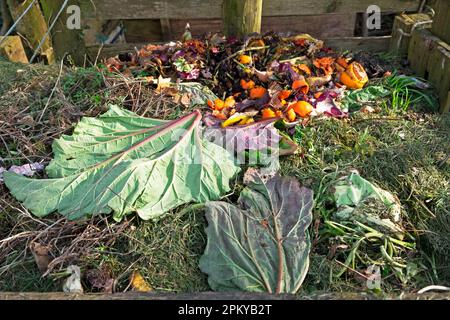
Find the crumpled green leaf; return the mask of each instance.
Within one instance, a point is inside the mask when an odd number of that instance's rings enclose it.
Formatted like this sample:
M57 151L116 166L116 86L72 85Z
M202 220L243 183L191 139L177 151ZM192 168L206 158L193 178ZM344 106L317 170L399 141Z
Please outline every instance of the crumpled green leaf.
M283 293L294 293L298 291L306 275L309 265L310 240L307 231L312 219L313 194L312 190L300 186L298 180L292 177L283 177L270 171L251 168L245 173L244 182L247 186L242 192L238 201L238 206L224 202L207 202L206 207L206 217L208 221L208 226L206 230L208 241L205 251L200 260L200 269L208 275L208 282L212 289L218 291L241 291Z
M75 128L72 136L63 136L53 143L54 158L46 169L49 179L30 179L8 172L4 174L5 183L15 197L37 216L42 217L56 211L73 220L84 216L113 212L115 220L120 221L125 215L135 212L143 219L155 218L180 205L191 201L202 202L219 199L221 195L229 191L229 182L241 169L234 164L233 157L224 149L199 137L201 114L197 111L174 121L165 121L141 117L131 112L112 105L109 111L97 118L84 117Z
M339 221L350 221L355 220L368 225L383 233L395 234L399 236L404 232L401 226L401 206L399 200L389 192L382 189L361 177L358 172L352 172L337 181L333 187L334 191L333 193L337 208L335 216Z

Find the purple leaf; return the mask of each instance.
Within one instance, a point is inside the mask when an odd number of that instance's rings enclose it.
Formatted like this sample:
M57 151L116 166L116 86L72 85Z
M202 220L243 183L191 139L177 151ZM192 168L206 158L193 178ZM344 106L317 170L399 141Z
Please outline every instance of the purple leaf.
M258 99L246 99L241 102L236 103L236 111L240 112L250 107L254 107L259 110L260 110L266 106L271 100L270 95L266 92L263 97L262 97Z
M283 137L274 126L277 118L257 122L247 125L241 125L223 128L218 125L208 127L204 132L204 136L207 140L219 145L226 149L230 152L240 154L247 150L254 151L271 150L273 155L285 155L292 154L297 150L297 145Z

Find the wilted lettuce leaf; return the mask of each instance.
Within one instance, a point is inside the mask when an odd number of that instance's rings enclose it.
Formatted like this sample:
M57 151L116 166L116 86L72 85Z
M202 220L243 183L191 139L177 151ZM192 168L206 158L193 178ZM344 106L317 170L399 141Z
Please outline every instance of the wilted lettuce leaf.
M401 223L401 206L399 200L391 193L362 178L357 171L353 171L342 177L333 185L333 194L337 209L335 216L336 219L342 221L358 221L368 225L383 233L387 233L396 235L401 239L404 232Z
M313 193L310 189L300 186L298 180L292 177L282 177L278 174L268 173L251 168L245 173L244 182L247 186L241 193L237 206L224 202L208 202L206 206L206 215L208 222L208 226L206 230L208 241L204 254L200 259L200 269L207 274L209 283L213 290L222 291L232 291L239 290L255 292L286 293L294 293L298 291L307 273L309 262L310 240L307 233L307 229L312 220Z
M114 212L114 219L120 221L125 214L137 212L142 219L155 218L182 204L193 201L202 202L219 199L221 195L229 191L229 181L240 169L234 164L232 156L224 149L201 138L199 134L201 114L197 111L174 121L164 121L140 117L131 112L112 106L109 111L98 118L83 118L75 128L72 136L63 136L53 143L54 159L47 168L47 174L52 179L30 179L8 172L4 174L5 183L15 197L37 216L44 216L56 211L73 220L88 215Z

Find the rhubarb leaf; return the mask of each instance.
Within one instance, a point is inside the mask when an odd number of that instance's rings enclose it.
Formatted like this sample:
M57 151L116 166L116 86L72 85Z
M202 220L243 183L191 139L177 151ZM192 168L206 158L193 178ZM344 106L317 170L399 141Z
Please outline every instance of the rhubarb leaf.
M245 173L244 182L247 186L242 192L238 201L238 206L225 202L214 201L206 203L206 216L208 223L206 231L208 239L207 246L200 262L200 269L208 275L208 282L213 290L222 291L241 291L283 293L294 293L298 291L307 273L309 262L310 241L307 230L312 218L313 194L312 190L300 186L298 180L292 177L285 177L272 173L267 174L252 168Z
M240 169L235 164L231 155L225 149L200 138L200 113L196 111L174 121L164 121L141 117L113 105L109 111L97 118L84 117L75 128L72 136L63 136L53 143L54 158L46 169L49 179L29 179L13 173L5 172L4 177L6 185L14 196L36 215L41 217L57 211L71 219L76 219L84 216L112 212L115 220L120 221L124 215L136 212L143 219L155 218L180 205L191 201L200 202L219 199L221 195L229 191L229 181Z

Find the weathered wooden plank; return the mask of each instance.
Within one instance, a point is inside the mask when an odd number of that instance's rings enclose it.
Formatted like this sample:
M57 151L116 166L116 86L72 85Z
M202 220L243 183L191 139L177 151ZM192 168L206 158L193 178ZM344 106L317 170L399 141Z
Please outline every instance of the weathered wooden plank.
M261 33L262 8L263 0L223 0L223 16L224 34L227 36L242 36L253 33Z
M166 18L161 18L160 21L160 25L161 29L162 37L164 41L169 41L173 39L172 30L170 19Z
M434 20L432 28L432 32L437 36L450 45L450 0L437 0L434 6L435 11L435 15L433 19Z
M450 84L450 46L439 38L433 35L429 30L424 29L422 30L416 30L413 32L408 55L408 59L411 67L417 75L428 80L434 85L439 96L441 106L440 111L443 112L448 112L450 102L449 98Z
M450 109L450 102L449 98L450 88L450 46L443 42L439 42L439 44L431 51L430 56L428 60L427 73L429 81L434 84L437 89L441 106L440 108L440 112L448 112Z
M9 36L3 42L0 46L0 56L4 57L8 60L12 62L28 63L28 59L23 46L20 36ZM0 37L0 41L5 37Z
M82 11L84 18L119 19L158 19L162 18L177 19L182 19L189 18L193 19L206 18L221 18L222 14L222 0L212 0L208 1L200 0L168 0L164 1L144 0L80 0L82 5ZM329 13L348 13L365 12L369 5L377 5L385 12L392 12L413 11L417 10L420 4L420 0L332 0L263 0L263 16L311 15Z
M213 33L221 33L223 27L221 19L170 19L172 30L172 34L175 39L180 39L185 31L186 24L189 23L190 25L190 30L193 37L201 37L210 32Z
M391 36L379 36L377 37L353 37L337 38L325 39L325 45L335 50L340 51L350 50L351 51L385 52L388 51Z
M430 15L421 13L415 14L403 14L403 13L395 17L394 25L392 32L392 37L390 45L389 51L400 56L406 56L408 53L409 45L411 37L411 31L416 28L421 29L426 28L430 28L432 23L432 19Z
M71 57L77 65L83 65L85 54L85 47L83 39L83 35L81 30L72 30L67 27L66 23L68 18L67 9L70 5L79 5L79 0L70 0L67 5L66 9L62 11L55 25L51 31L52 43L56 58L60 60L67 54L71 56ZM64 2L64 0L40 0L43 13L48 25L52 24Z
M8 9L6 0L0 0L0 18L2 21L2 26L0 29L0 35L4 35L8 31L12 24L13 23L12 18Z
M325 46L342 51L347 50L358 51L363 50L373 52L384 52L388 50L391 36L384 36L380 37L369 37L365 38L359 37L353 37L335 38L325 39ZM140 48L147 44L145 43L126 43L122 44L105 45L100 52L99 57L101 59L111 57L123 53L134 51L134 48ZM100 46L98 45L92 45L87 47L87 50L91 58L95 58L99 52Z
M160 19L154 19L152 20L124 20L123 23L125 30L125 37L126 41L130 43L149 42L158 42L163 41L163 35L161 27ZM181 34L175 34L174 37L181 38L182 30ZM183 28L184 31L184 25Z
M420 30L415 30L412 34L409 47L408 56L408 60L411 67L419 77L423 77L426 78L427 74L428 62L430 55L433 49L437 46L440 41L440 39L432 35L431 31L424 29Z
M308 295L300 295L282 294L278 295L265 293L233 292L212 292L190 293L172 294L174 293L155 293L131 292L111 294L76 294L59 292L45 293L37 293L33 292L25 293L16 293L0 292L0 300L344 300L377 300L381 299L392 300L450 300L450 293L446 292L429 292L421 294L412 293L376 295L366 292L342 292L328 293L320 292Z
M288 34L307 33L320 39L338 37L348 37L353 36L356 17L354 14L328 14L326 15L286 16L278 17L263 17L262 22L262 33L273 31ZM172 40L180 39L185 30L186 23L190 24L191 33L195 38L210 33L220 33L222 30L222 23L221 19L174 19L170 20L172 36ZM154 37L160 32L150 23L147 24L146 20L132 20L141 25L140 31L132 36L133 40L128 40L129 33L127 30L127 40L131 42L159 41L163 39ZM124 23L129 21L125 19ZM144 32L141 36L140 32Z
M262 31L264 32L271 31L294 34L307 33L320 39L339 37L350 37L354 35L355 24L356 18L356 14L322 14L320 15L288 16L267 17L263 17L262 24Z
M38 3L35 3L27 14L23 18L17 27L17 31L26 37L33 50L35 50L38 46L48 29L46 22ZM12 17L15 21L33 1L30 0L7 0L8 5ZM42 56L44 56L49 64L53 63L55 59L50 36L46 38L40 50Z

